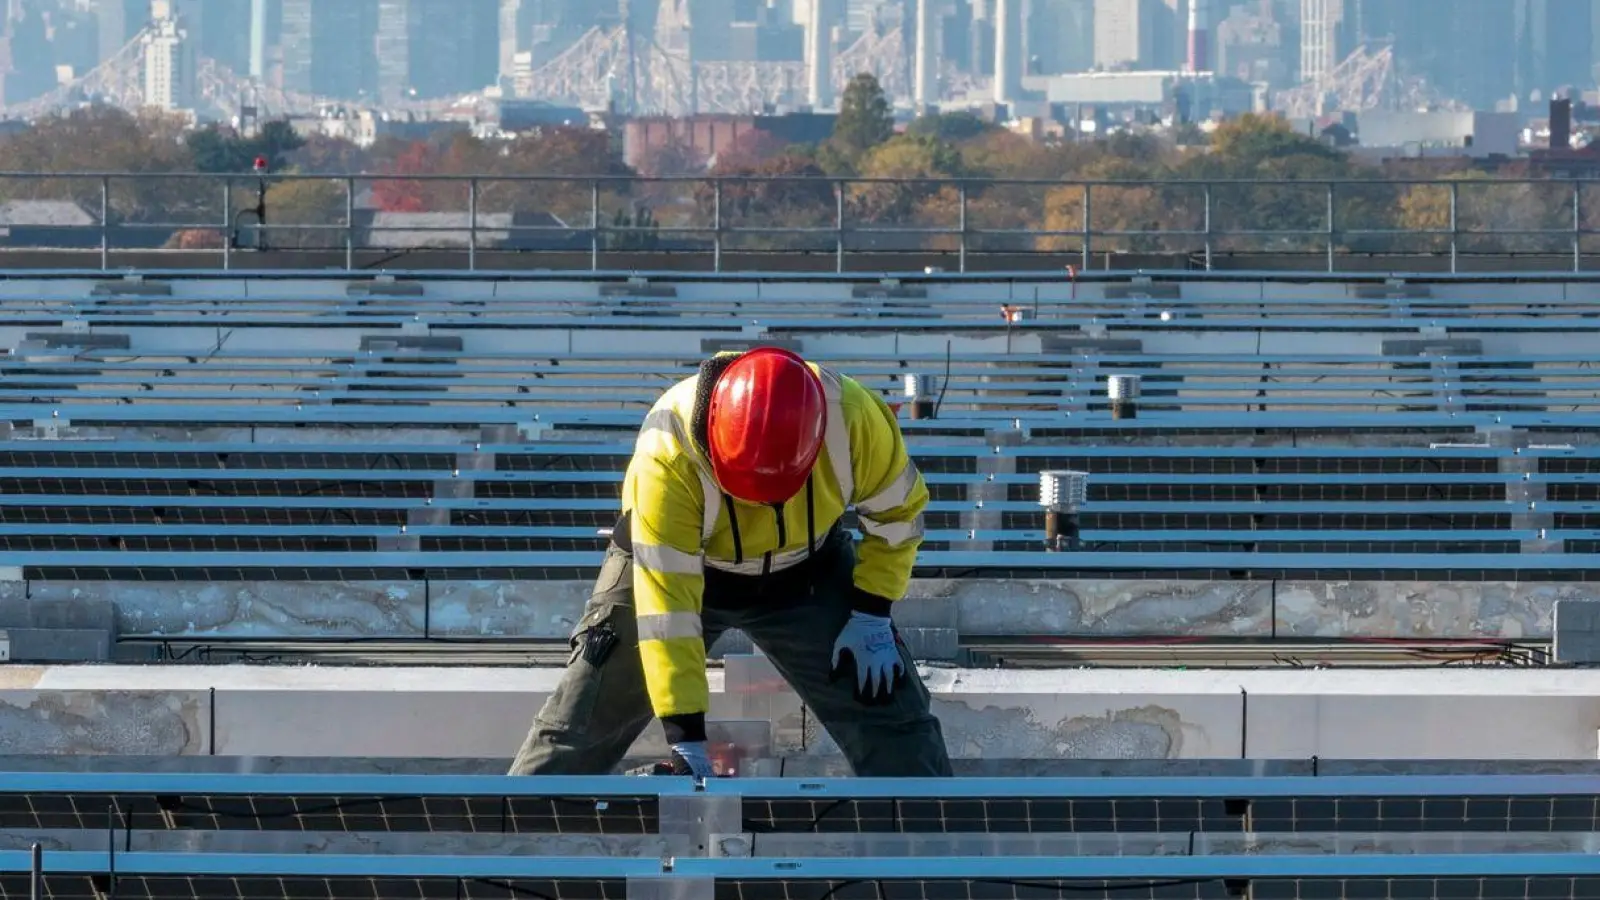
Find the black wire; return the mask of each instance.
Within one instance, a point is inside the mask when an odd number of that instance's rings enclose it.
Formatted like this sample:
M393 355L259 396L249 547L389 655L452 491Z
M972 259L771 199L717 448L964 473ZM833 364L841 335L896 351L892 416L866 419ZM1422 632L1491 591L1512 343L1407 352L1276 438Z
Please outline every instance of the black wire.
M526 897L536 900L558 900L549 894L529 888L522 887L508 882L485 878L470 879L474 883L507 891L517 896Z
M1028 889L1054 892L1059 896L1063 894L1155 890L1173 887L1195 886L1222 883L1227 879L1219 878L1205 878L1140 881L1114 881L1104 880L1094 883L1057 883L988 878L974 879L961 879L964 883ZM880 900L884 897L882 880L857 879L839 882L822 893L816 900L830 900L837 893L850 887L871 883L877 884Z
M386 796L377 797L343 798L320 805L273 812L225 809L190 803L180 798L168 804L171 809L203 815L212 815L221 818L251 820L279 820L344 811L356 808L395 802L425 802L429 797L419 795L411 796ZM576 806L593 807L596 798L590 799L563 797L529 798L542 799L552 803ZM641 806L654 800L652 799L605 797L605 802L610 805Z
M947 340L947 353L945 373L939 394L934 404L933 415L935 419L938 417L948 386L952 369L952 341Z

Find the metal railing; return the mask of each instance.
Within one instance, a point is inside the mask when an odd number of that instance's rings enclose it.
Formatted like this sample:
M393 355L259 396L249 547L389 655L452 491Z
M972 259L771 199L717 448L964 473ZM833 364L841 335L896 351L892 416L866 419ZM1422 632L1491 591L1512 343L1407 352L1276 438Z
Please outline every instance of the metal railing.
M224 176L192 173L0 173L0 200L71 201L79 212L29 225L25 206L0 228L0 255L71 250L97 257L99 269L112 269L118 254L185 251L214 260L224 269L257 266L267 253L314 255L317 268L341 265L351 271L401 263L418 253L445 253L428 268L501 269L517 256L537 256L539 267L600 271L643 256L689 257L710 271L753 268L783 269L787 258L811 256L844 273L858 260L874 269L922 270L930 258L963 273L979 258L1033 258L1086 271L1140 256L1183 257L1187 268L1210 270L1226 255L1287 257L1293 270L1335 272L1350 259L1419 258L1453 273L1472 255L1532 257L1539 271L1579 271L1599 247L1600 202L1576 180L1069 181L948 179L610 177L317 175ZM382 210L436 214L412 219Z
M541 884L622 883L627 898L710 900L720 886L810 882L812 892L829 889L829 882L904 881L903 894L925 896L916 883L964 882L972 887L1063 882L1094 897L1157 889L1163 881L1222 882L1232 896L1248 896L1248 883L1299 879L1438 879L1455 881L1435 896L1485 896L1460 879L1515 879L1505 896L1583 897L1571 879L1600 877L1600 861L1586 836L1508 829L1505 833L1179 831L1134 835L1119 829L1098 835L1046 830L1026 834L989 834L986 816L946 833L902 831L898 802L1149 802L1150 800L1213 800L1213 814L1248 825L1253 803L1358 797L1362 801L1444 799L1439 823L1468 815L1469 797L1493 800L1502 811L1529 800L1535 813L1486 812L1479 816L1544 816L1537 809L1564 798L1591 801L1599 788L1593 775L1488 776L711 779L550 776L536 779L504 776L173 774L173 773L7 773L0 795L67 799L82 821L77 828L35 830L32 852L0 851L0 876L29 875L35 897L62 896L48 891L51 880L100 875L114 899L118 878L157 884L206 879L293 877L326 880L315 892L349 879L399 878L456 888L488 878ZM253 842L230 841L227 849L170 851L135 844L133 815L146 797L165 808L248 819L257 800L268 800L271 817L300 806L310 821L326 815L330 801L362 803L360 816L383 815L390 800L397 815L429 817L429 798L444 799L442 827L416 822L434 836L464 834L466 799L500 801L479 805L489 823L513 815L513 800L563 799L573 816L602 815L640 801L652 804L642 841L621 835L591 835L586 847L544 840L558 835L543 829L517 830L517 854L438 852L403 842L404 834L365 835L362 852L284 852L285 843L252 831ZM807 825L745 830L750 802L828 803L817 818L854 799L897 803L894 824L864 818L859 830L811 834ZM207 830L150 815L143 828L196 833ZM1176 853L1153 850L1151 838L1187 837L1187 848ZM607 850L629 841L652 851L635 855ZM83 830L105 805L103 832ZM1063 852L1064 836L1079 852Z

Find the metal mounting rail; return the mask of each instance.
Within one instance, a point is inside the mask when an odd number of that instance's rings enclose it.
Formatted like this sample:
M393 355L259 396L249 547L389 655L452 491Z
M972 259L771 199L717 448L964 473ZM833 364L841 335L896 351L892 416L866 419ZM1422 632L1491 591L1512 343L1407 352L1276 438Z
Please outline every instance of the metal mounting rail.
M745 778L697 780L685 777L580 776L542 776L537 778L491 775L24 772L2 772L0 795L107 795L387 797L487 797L646 798L700 794L759 800L790 799L853 800L880 799L927 800L1135 798L1244 799L1325 797L1509 797L1600 796L1600 774L1489 775L1201 776L902 778Z
M918 569L1001 570L1139 571L1228 570L1248 571L1405 570L1448 571L1585 571L1600 568L1600 554L1356 553L1194 552L1125 553L1114 552L930 551L919 556ZM283 569L287 570L362 569L424 570L463 569L592 568L601 564L601 551L452 551L394 552L80 551L0 551L0 566L42 569L69 568L134 569Z
M650 859L605 857L363 855L56 851L44 856L47 874L101 875L113 870L120 877L179 877L192 876L455 879L489 878L593 881L638 879L758 881L959 880L1100 881L1118 879L1178 879L1191 880L1329 878L1576 877L1600 875L1600 855L1581 853L1478 853L1394 855L1265 855L1074 857L889 857L760 859L756 858L682 858ZM28 852L0 851L0 872L25 873L32 864Z

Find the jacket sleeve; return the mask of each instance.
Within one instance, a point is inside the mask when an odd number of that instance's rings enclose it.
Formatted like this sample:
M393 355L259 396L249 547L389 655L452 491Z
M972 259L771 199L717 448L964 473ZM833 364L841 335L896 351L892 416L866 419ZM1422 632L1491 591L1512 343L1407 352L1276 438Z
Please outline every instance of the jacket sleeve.
M704 495L691 462L659 446L663 436L644 433L629 467L624 482L624 508L630 510L633 563L633 590L642 666L653 711L666 725L669 740L703 740L704 718L709 702L701 614L704 585L701 532Z
M904 596L923 536L923 511L930 497L923 479L907 451L896 417L884 400L875 393L853 384L857 413L848 417L853 461L855 505L863 536L857 548L853 605L862 612L888 617L892 603Z

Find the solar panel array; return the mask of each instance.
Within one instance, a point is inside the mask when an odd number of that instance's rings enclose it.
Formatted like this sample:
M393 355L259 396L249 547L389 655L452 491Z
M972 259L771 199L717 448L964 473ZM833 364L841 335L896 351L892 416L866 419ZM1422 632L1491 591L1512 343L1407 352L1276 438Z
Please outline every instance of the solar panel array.
M1575 579L1570 558L1600 549L1600 451L1576 438L1600 426L1600 373L1574 338L1598 327L1580 286L1481 287L1373 284L984 283L636 284L597 281L388 283L295 279L225 283L44 281L6 288L15 298L0 305L0 340L12 340L0 367L0 409L14 436L0 445L0 560L42 579L365 579L446 570L460 577L581 580L592 574L642 411L713 348L771 341L797 347L902 404L907 374L937 378L937 419L902 422L931 491L923 574L960 577L966 573L1226 577L1410 577ZM1080 523L1087 556L1045 555L1038 471L1064 468L1092 473ZM1112 416L1109 378L1140 377L1136 419ZM1173 333L1201 338L1173 351Z
M258 776L14 773L0 782L0 841L14 834L52 842L44 861L44 897L187 897L196 900L288 900L456 896L580 898L652 896L651 883L711 879L706 896L734 900L821 900L835 896L1020 900L1041 896L1233 898L1578 900L1600 886L1600 858L1593 853L1600 785L1593 776L1005 779L812 781L749 779L714 781L701 790L685 779L525 779L437 776L330 776ZM642 835L663 835L671 860L606 852L604 840ZM21 853L0 849L0 890L19 897L31 887ZM254 833L257 849L207 849L204 833L218 830ZM151 834L185 834L181 852L146 849ZM320 854L293 854L268 833L293 833ZM400 841L420 831L442 840L421 856ZM575 835L598 835L587 856L553 843ZM360 839L361 853L327 848L340 834ZM473 840L497 834L526 842L487 846ZM718 804L722 797L734 800L732 820Z

